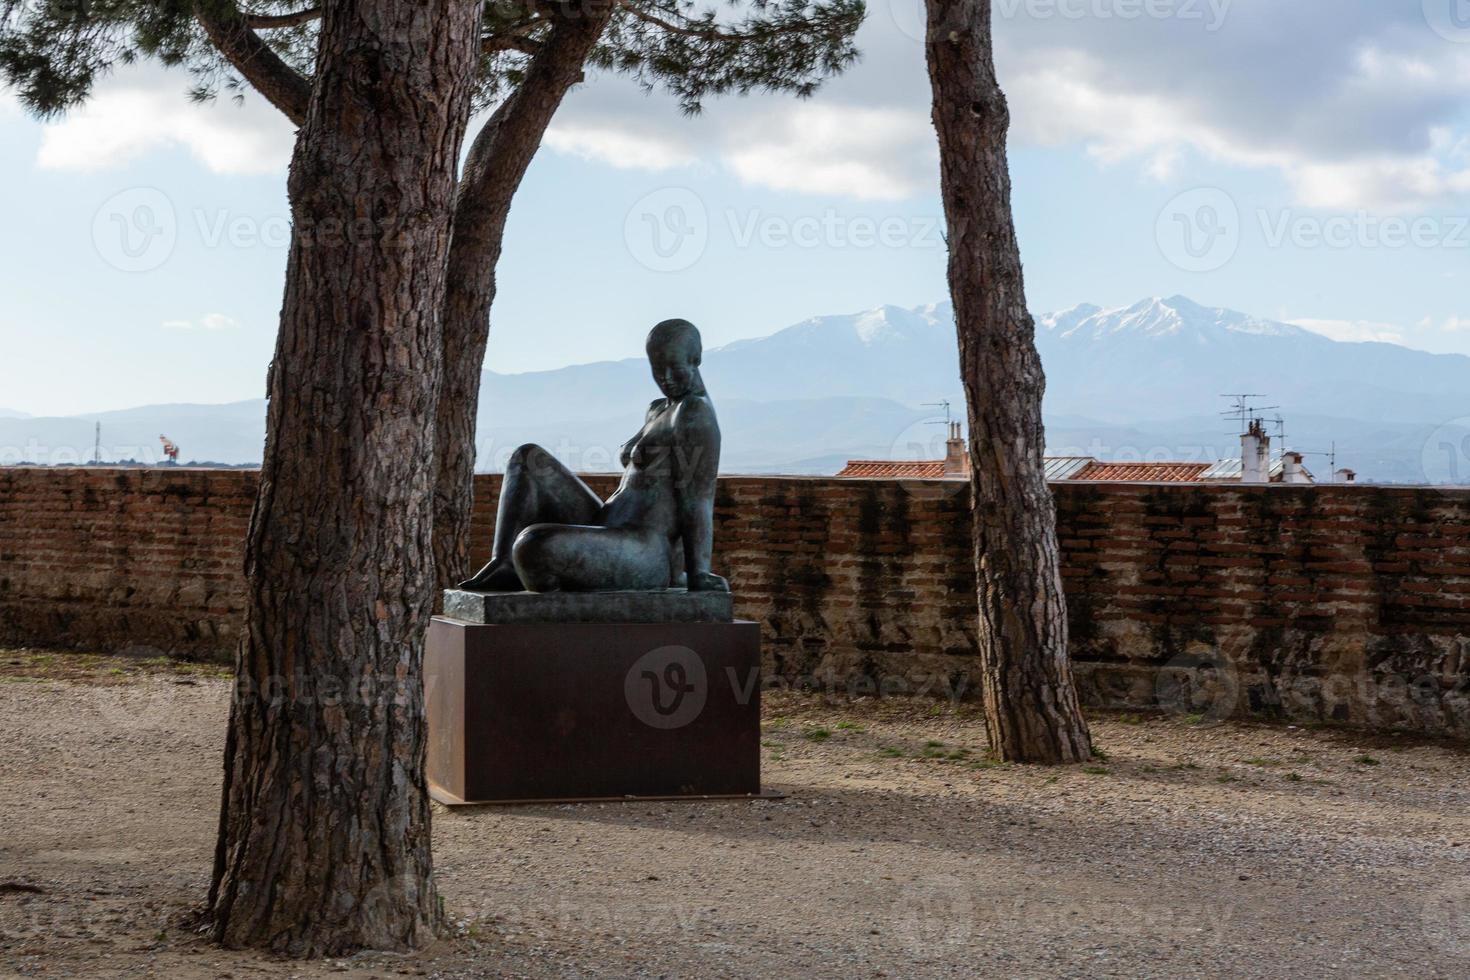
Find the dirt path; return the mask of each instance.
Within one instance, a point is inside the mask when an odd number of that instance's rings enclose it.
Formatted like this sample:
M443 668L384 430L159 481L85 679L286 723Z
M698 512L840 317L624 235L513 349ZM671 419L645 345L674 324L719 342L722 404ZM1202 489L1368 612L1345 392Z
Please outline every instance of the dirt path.
M0 976L214 977L747 976L1443 976L1470 976L1470 754L1455 746L1341 733L1235 725L1201 729L1173 719L1094 718L1106 763L1058 770L987 765L982 724L971 709L902 701L833 704L784 694L766 699L766 782L790 795L781 802L479 808L435 813L439 884L459 933L420 954L302 964L216 950L179 927L207 888L228 684L201 668L0 651Z

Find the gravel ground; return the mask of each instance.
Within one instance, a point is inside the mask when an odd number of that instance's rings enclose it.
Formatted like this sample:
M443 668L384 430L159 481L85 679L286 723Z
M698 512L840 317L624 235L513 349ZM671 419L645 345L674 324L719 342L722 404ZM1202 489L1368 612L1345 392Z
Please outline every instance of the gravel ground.
M1470 976L1470 757L1462 746L1389 736L1108 715L1091 719L1104 762L1056 770L988 764L982 722L973 708L903 700L840 702L786 694L767 697L764 750L767 784L789 795L783 801L469 808L435 813L438 880L456 931L421 954L303 963L214 949L185 927L208 885L228 687L216 670L155 662L0 651L0 976L234 977L729 976L880 977L973 976L1163 977Z

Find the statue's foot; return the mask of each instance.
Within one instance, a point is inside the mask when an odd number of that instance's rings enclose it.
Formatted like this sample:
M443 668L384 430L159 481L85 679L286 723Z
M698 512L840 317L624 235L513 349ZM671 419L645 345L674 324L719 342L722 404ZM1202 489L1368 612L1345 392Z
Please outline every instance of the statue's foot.
M457 588L464 591L481 592L516 592L525 590L524 586L510 561L492 560L474 576L460 583Z

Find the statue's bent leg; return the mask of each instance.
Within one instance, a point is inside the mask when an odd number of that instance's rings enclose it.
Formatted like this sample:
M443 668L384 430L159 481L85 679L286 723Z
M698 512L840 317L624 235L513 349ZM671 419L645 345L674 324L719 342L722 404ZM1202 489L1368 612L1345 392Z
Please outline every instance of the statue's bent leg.
M574 524L593 524L599 519L604 502L580 478L541 447L527 444L518 448L507 461L498 508L491 561L470 579L460 584L460 588L475 591L520 591L524 586L511 562L512 547L519 534L529 526L541 523Z
M663 589L670 586L670 571L666 540L658 533L640 529L550 524L538 524L527 528L518 536L513 548L514 566L526 588L532 591L598 591Z

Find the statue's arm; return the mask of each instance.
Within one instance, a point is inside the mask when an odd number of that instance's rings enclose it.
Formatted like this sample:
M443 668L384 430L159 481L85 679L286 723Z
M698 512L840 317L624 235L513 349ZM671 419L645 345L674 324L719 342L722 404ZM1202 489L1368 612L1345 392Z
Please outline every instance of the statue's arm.
M673 480L680 534L683 544L684 563L689 591L728 591L728 582L711 572L714 499L720 452L720 434L713 408L705 398L690 398L679 407L674 426Z

